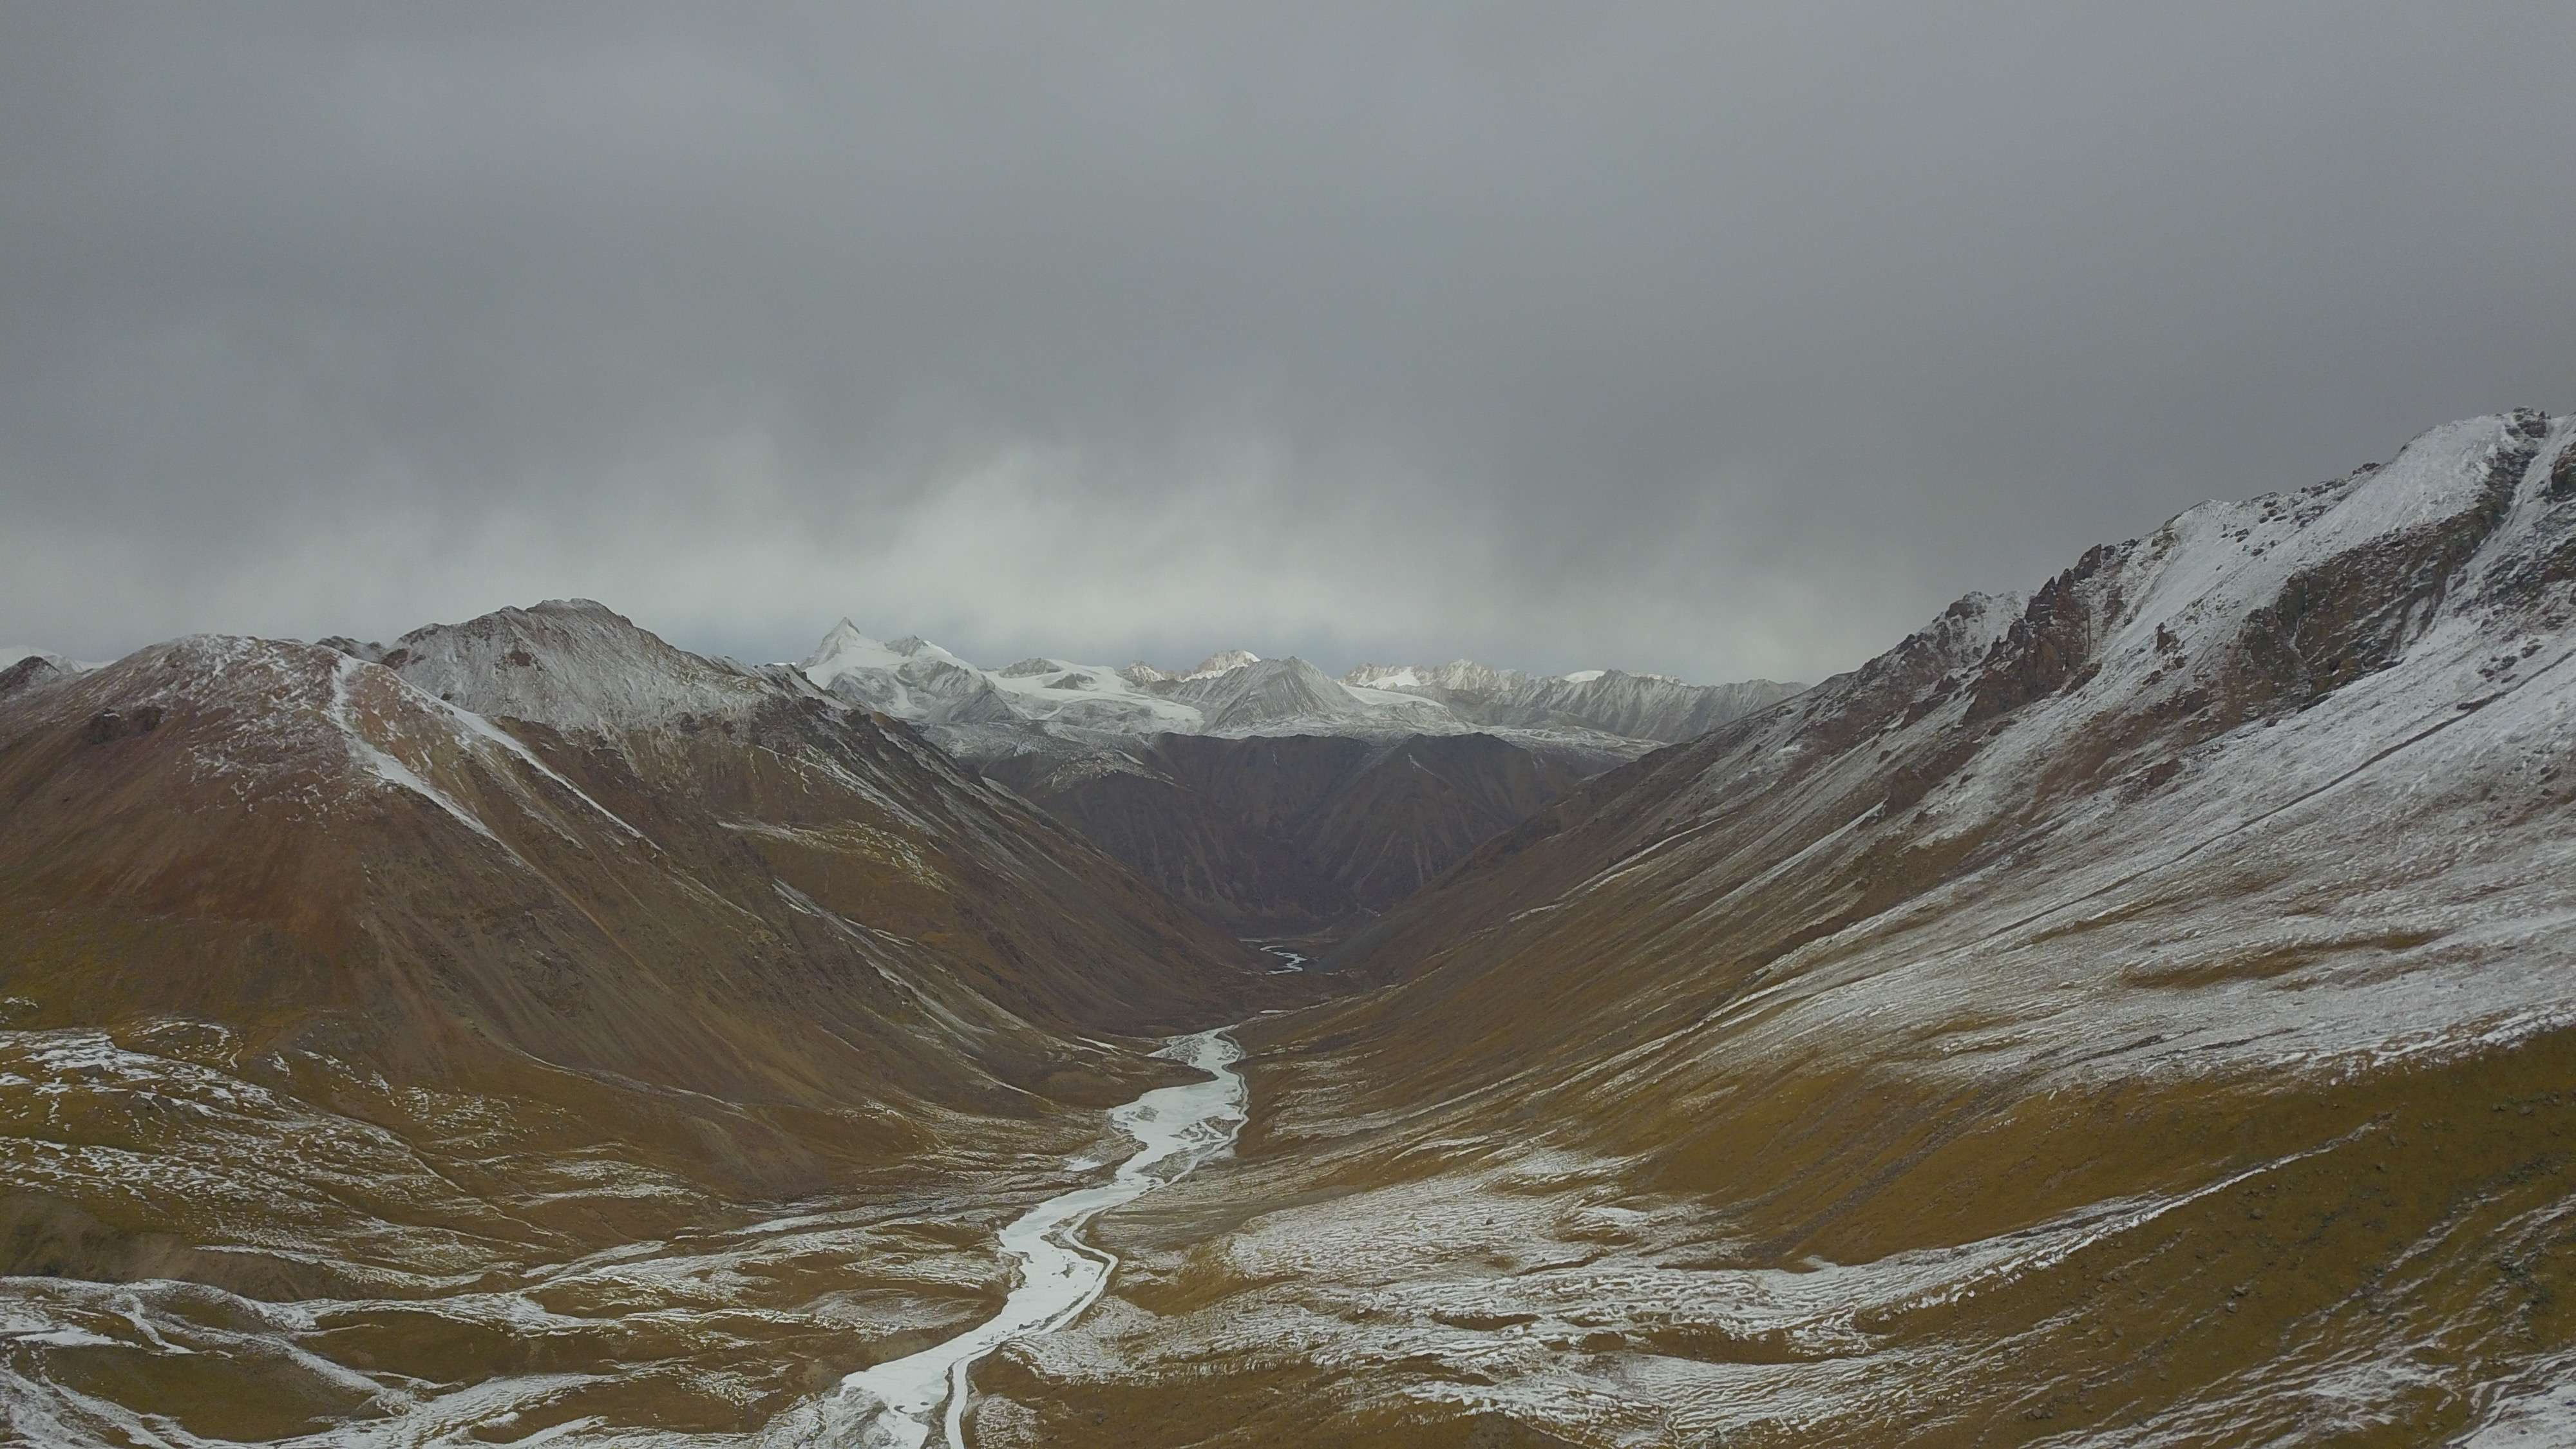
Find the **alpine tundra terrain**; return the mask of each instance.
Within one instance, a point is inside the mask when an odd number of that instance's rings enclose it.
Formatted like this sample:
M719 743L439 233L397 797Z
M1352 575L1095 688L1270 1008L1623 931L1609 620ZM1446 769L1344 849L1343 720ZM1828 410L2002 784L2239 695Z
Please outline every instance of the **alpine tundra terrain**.
M45 656L0 675L0 1271L0 1421L18 1441L74 1445L549 1443L1344 1446L2560 1444L2576 1436L2576 422L2524 411L2437 428L2384 464L2304 490L2197 507L2020 595L1969 595L1877 659L1809 688L1371 666L1338 681L1301 662L1223 658L1182 674L1032 660L997 671L843 626L800 666L743 666L684 653L593 603L547 603L369 645L193 636L96 668ZM1236 939L1313 930L1339 942L1311 963Z

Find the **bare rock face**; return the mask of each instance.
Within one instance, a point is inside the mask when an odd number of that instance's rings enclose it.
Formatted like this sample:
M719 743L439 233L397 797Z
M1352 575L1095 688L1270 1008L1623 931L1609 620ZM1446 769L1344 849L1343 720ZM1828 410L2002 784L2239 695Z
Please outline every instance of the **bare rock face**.
M70 676L70 672L56 658L41 654L29 654L0 670L0 697L39 687Z

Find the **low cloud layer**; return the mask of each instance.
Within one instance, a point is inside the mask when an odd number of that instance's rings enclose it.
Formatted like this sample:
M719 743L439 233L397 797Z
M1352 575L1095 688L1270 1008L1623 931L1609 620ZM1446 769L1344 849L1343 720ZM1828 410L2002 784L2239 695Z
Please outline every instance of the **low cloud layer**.
M1470 654L1506 664L1810 678L1868 657L1965 589L2022 587L2195 501L2315 482L2459 414L2576 403L2576 113L2562 100L2576 14L2565 6L2247 5L1932 7L1827 2L1764 17L1721 6L940 7L752 13L716 7L17 6L0 20L0 635L95 657L190 629L378 635L558 594L597 596L685 644L751 656L798 654L839 615L996 661L1032 652L1184 662L1222 644L1346 663Z

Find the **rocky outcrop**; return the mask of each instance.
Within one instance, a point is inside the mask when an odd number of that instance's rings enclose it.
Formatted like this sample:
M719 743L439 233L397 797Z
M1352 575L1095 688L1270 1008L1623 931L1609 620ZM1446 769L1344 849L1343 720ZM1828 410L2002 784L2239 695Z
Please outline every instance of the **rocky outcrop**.
M70 676L70 671L54 657L41 654L29 654L0 669L0 697L39 687Z

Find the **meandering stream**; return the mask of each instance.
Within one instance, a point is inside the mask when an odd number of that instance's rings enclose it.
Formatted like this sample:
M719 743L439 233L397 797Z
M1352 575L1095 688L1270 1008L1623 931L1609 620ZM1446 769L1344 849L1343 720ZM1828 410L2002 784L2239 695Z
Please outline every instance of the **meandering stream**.
M996 1316L929 1349L852 1374L819 1406L818 1442L882 1449L923 1449L937 1429L949 1449L965 1449L963 1425L973 1364L1008 1342L1064 1328L1104 1293L1117 1259L1080 1236L1094 1216L1178 1179L1233 1142L1246 1119L1247 1085L1234 1068L1242 1049L1221 1029L1175 1038L1158 1053L1209 1073L1207 1081L1155 1089L1109 1113L1109 1122L1141 1144L1106 1183L1071 1191L1041 1202L1000 1232L999 1246L1018 1263L1018 1281Z

